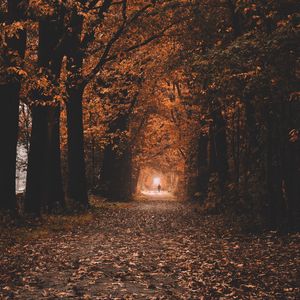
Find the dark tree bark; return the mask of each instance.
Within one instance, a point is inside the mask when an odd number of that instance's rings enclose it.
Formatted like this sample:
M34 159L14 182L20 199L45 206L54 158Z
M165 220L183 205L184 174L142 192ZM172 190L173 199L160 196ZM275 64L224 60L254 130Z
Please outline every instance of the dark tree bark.
M78 15L76 11L73 11L71 18L71 25L72 31L68 41L68 48L67 53L68 57L67 70L69 73L67 80L67 119L68 141L68 178L67 189L68 197L82 206L87 207L88 205L88 200L86 176L86 170L84 156L83 116L82 111L83 92L86 84L83 84L82 71L83 58L81 48L81 37L83 26L83 17Z
M288 229L294 231L299 231L300 229L300 165L300 142L299 138L295 141L288 140L286 142L284 154L284 179L285 179L283 188L286 193L287 199L287 221ZM288 131L292 128L298 131L298 136L300 131L300 120L299 116L300 112L300 106L299 102L295 102L289 103L285 105L289 107L288 108L285 117L288 121Z
M45 175L45 202L47 206L48 211L51 212L58 207L64 207L64 194L62 177L61 164L60 139L60 109L59 105L56 107L50 107L48 113L48 135L46 151L46 167L45 169L47 173Z
M199 200L203 201L206 199L208 190L208 186L210 174L209 170L208 153L208 144L209 140L207 135L202 134L199 138L198 143L198 160L197 158L198 164L198 191L201 192L201 199Z
M48 123L47 125L48 108L44 107L32 107L32 127L30 143L30 149L28 157L27 179L26 184L26 192L25 199L24 208L26 212L31 214L38 215L40 211L43 201L43 190L44 182L45 178L43 177L44 173L44 168L46 157L47 137Z
M102 195L107 198L111 200L129 200L132 194L132 171L131 156L131 152L129 148L125 149L121 154L116 153L113 149L113 145L109 144L106 148L104 153L104 157L103 164L101 170L100 178L102 189Z
M286 208L284 202L282 186L283 176L282 163L282 159L280 151L280 147L281 139L279 130L279 114L275 102L272 103L266 107L265 113L267 134L266 141L266 168L267 200L266 198L268 224L273 228L283 227L283 223L286 217Z
M103 164L101 170L100 181L101 179L101 185L103 188L102 192L103 196L111 200L127 200L131 198L132 192L131 169L131 152L127 148L124 153L120 154L117 153L112 149L113 145L108 145L105 150Z
M261 205L256 202L258 202L253 195L253 186L249 185L249 180L253 180L255 175L255 177L259 176L258 171L261 167L260 167L258 162L260 143L258 139L259 132L256 120L256 112L255 107L253 101L254 96L250 97L250 95L245 95L245 130L246 134L245 151L243 159L244 169L244 182L243 189L245 197L252 210L254 214L260 213ZM259 207L258 210L253 207Z
M15 188L16 164L16 150L17 144L18 122L19 95L20 85L18 82L12 82L4 85L0 85L0 93L5 100L2 103L1 108L6 116L2 116L0 128L3 142L2 146L2 151L0 159L0 209L14 211L16 208L16 192Z
M121 150L118 154L118 150L114 149L114 145L110 144L107 145L104 152L103 164L100 173L100 184L102 187L102 192L104 196L112 200L127 200L131 197L132 193L132 161L131 146L127 144L124 148L118 141L115 141L116 145L121 147ZM126 130L128 127L129 117L129 113L125 113L118 117L110 126L109 132L112 133L119 131L121 132Z
M26 189L25 204L25 212L33 214L39 214L42 206L50 213L57 206L64 206L64 196L61 171L60 142L59 122L60 118L60 109L59 104L46 106L41 105L37 102L32 109L32 127L30 149L28 159L28 165ZM54 86L60 75L63 53L54 51L61 37L63 30L63 12L61 10L57 20L41 20L39 24L39 47L38 60L39 66L47 70ZM42 99L46 102L52 100L52 97L43 95L43 91L34 91L38 99Z
M2 153L0 159L0 209L14 211L16 210L16 193L15 189L16 159L16 153L18 129L19 103L20 85L20 79L16 78L8 78L6 84L0 84L1 108L4 113L1 119L0 128L3 143L2 144ZM6 38L7 47L4 51L3 55L9 65L19 65L21 60L24 58L26 45L26 30L19 30L15 37ZM24 16L24 5L27 3L23 1L23 6L20 5L22 1L16 0L10 0L8 3L8 11L7 20L2 20L9 24L21 20Z
M68 88L68 94L69 98L67 102L67 117L68 139L68 197L80 204L84 206L88 206L88 202L87 187L85 170L84 151L83 127L82 110L82 103L83 91L75 88Z
M226 128L226 124L224 119L219 109L212 111L213 126L212 124L210 140L211 146L211 165L210 169L218 172L219 178L220 187L222 194L224 194L225 188L225 184L228 178L228 164L227 151Z
M241 17L240 13L236 10L236 6L234 2L234 0L227 0L227 2L230 14L234 37L235 38L239 37L242 33L242 28Z
M49 212L51 212L57 206L64 207L64 195L61 170L60 134L60 104L56 102L55 106L49 106L47 118L48 120L48 135L46 149L45 182L45 187L44 196L46 205ZM41 25L41 43L45 48L41 50L41 56L48 51L49 55L44 58L45 60L42 64L48 67L53 78L53 84L56 85L60 75L63 55L63 49L57 52L56 48L62 37L64 28L64 10L61 6L57 20L51 20ZM46 44L48 40L49 45ZM51 51L48 49L54 49Z
M286 186L285 186L288 199L287 211L287 215L288 229L295 231L299 231L300 227L300 202L299 204L300 195L300 142L298 141L293 143L289 143L287 147L286 160L285 173L286 177L285 178Z
M135 194L137 192L137 188L138 182L140 175L141 171L139 167L135 172L132 172L132 183L131 187L132 191L132 194Z

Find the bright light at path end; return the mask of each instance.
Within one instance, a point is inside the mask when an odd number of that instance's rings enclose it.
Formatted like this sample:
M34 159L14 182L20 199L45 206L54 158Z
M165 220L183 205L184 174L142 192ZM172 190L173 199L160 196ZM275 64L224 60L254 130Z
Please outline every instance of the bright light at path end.
M160 184L160 178L156 177L154 178L153 179L153 184L156 185Z

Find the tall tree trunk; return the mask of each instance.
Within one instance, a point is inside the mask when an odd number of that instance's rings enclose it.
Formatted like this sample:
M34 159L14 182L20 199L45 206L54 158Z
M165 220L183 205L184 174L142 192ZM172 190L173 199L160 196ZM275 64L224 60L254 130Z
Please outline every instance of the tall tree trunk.
M60 147L60 133L59 129L60 113L59 103L54 106L50 105L45 107L37 102L32 109L32 127L30 149L29 153L26 190L25 203L25 212L38 215L42 206L50 212L57 206L64 206L64 195L62 183ZM39 66L49 70L52 82L55 85L60 75L63 53L56 53L55 49L60 39L63 29L63 14L56 20L42 20L39 24L39 48L38 59ZM52 100L52 96L44 96L42 92L36 91L38 97L43 99L47 102Z
M226 124L224 119L219 109L213 111L212 118L214 123L213 130L213 143L215 163L214 166L218 172L219 178L220 188L223 196L225 189L225 184L228 178L228 170L227 149L226 128Z
M249 186L249 181L254 179L253 177L255 176L257 181L262 172L258 171L262 169L258 162L260 143L258 139L258 128L256 120L256 114L255 107L253 103L254 99L249 96L251 95L245 95L245 130L246 134L245 151L243 162L244 164L244 180L243 191L246 199L247 199L253 213L256 214L261 213L261 204L259 200L258 201L259 196L254 196L253 190L253 186ZM255 216L257 219L257 215ZM259 183L262 184L262 182Z
M138 182L140 175L141 171L139 166L138 169L134 172L132 172L132 183L131 187L132 191L132 194L136 194L137 192L137 188Z
M122 146L118 140L112 144L108 144L104 152L103 164L100 173L100 178L101 186L105 188L103 191L105 196L113 200L127 200L131 197L132 193L132 160L131 145ZM111 123L110 126L109 133L123 132L128 129L129 115L131 113L124 113ZM113 146L117 146L121 148L120 151Z
M109 199L114 200L129 200L132 195L132 164L131 151L130 147L126 148L122 153L118 153L113 149L113 145L110 144L106 146L104 154L103 164L101 170L100 178L102 189L102 194Z
M82 73L83 57L81 51L81 37L83 26L83 17L79 15L73 10L71 18L71 24L72 32L68 44L68 56L67 69L68 73L67 84L67 120L68 142L68 188L67 186L68 197L86 208L88 205L88 198L86 176L86 170L84 156L84 144L83 121L83 111L82 107L83 95L85 84L82 84Z
M62 176L61 163L60 140L60 109L59 105L56 107L50 107L48 113L48 135L46 153L47 160L46 163L46 168L47 172L45 175L45 201L47 204L47 208L49 212L52 212L55 208L60 207L64 207L64 196Z
M44 107L38 105L32 108L32 127L30 145L30 149L28 157L28 162L26 188L25 205L25 212L38 215L42 206L49 212L53 211L55 208L64 206L64 196L61 171L60 141L59 128L59 123L60 107Z
M209 170L208 151L208 145L209 139L207 135L202 134L199 138L198 143L198 189L197 189L201 194L201 199L199 200L203 201L206 199L208 190L208 186L210 174Z
M266 169L267 197L266 202L268 206L267 216L270 226L274 228L282 227L285 216L286 209L285 208L282 189L282 184L283 176L281 166L281 159L279 151L280 143L280 139L279 134L277 129L278 123L278 119L273 115L278 115L273 111L275 107L269 107L266 113L267 136Z
M16 151L17 143L19 98L20 84L17 82L12 82L4 85L0 85L0 94L6 98L2 101L1 108L6 116L2 116L0 128L3 143L2 148L2 153L0 159L0 208L6 210L14 211L16 208L15 182L16 166Z
M82 105L83 89L76 89L74 86L72 89L68 89L68 94L69 98L67 102L67 117L68 139L68 197L80 204L84 206L88 206L88 202L87 187L85 170L84 151L83 127L82 110Z
M241 143L240 130L241 132L240 123L240 110L239 103L238 103L236 111L237 116L236 125L236 155L235 153L236 161L236 169L235 180L238 186L239 186L240 180L240 176L241 158L240 160L241 152Z
M20 79L14 78L12 79L8 79L8 82L0 85L1 104L1 108L5 115L1 117L0 129L0 133L2 137L2 154L0 158L0 209L15 211L16 207L15 182L16 164L16 153L18 129L19 109ZM18 30L15 37L6 38L7 47L4 51L6 51L4 59L8 59L8 64L20 64L12 61L17 59L20 60L24 59L26 44L26 30ZM8 3L8 17L6 21L7 24L11 24L16 21L20 21L24 16L23 11L23 7L19 6L22 1L16 0L10 0Z
M300 140L298 136L298 139L294 141L286 141L287 144L285 148L284 159L284 170L285 184L284 189L286 193L287 199L287 213L288 229L295 231L299 231L300 229L300 168ZM300 120L299 116L300 112L300 106L299 102L294 102L286 104L288 107L285 117L288 121L288 129L289 131L292 127L294 130L298 130L298 135L300 131Z
M41 207L43 203L43 198L42 200L44 181L45 181L44 174L46 157L47 137L48 123L47 119L48 113L48 109L49 108L45 107L36 106L32 108L32 127L30 143L30 150L28 156L27 178L26 183L26 194L25 199L24 208L26 212L31 214L38 215L40 212Z

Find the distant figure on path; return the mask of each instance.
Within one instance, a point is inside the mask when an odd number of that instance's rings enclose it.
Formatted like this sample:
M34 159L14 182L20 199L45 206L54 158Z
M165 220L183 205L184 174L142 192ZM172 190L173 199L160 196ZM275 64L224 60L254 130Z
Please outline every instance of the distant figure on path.
M158 187L158 192L162 191L161 190L161 185L159 183L158 185L157 189Z

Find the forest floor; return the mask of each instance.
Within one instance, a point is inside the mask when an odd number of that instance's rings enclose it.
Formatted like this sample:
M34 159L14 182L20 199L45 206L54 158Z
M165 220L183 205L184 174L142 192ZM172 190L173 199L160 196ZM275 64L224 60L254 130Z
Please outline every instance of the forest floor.
M282 235L276 232L268 232L257 234L244 234L226 222L222 215L203 215L196 205L180 202L156 200L124 203L101 203L89 213L76 216L59 216L49 217L41 223L31 224L1 229L0 262L0 299L167 299L299 299L300 235L296 234Z

